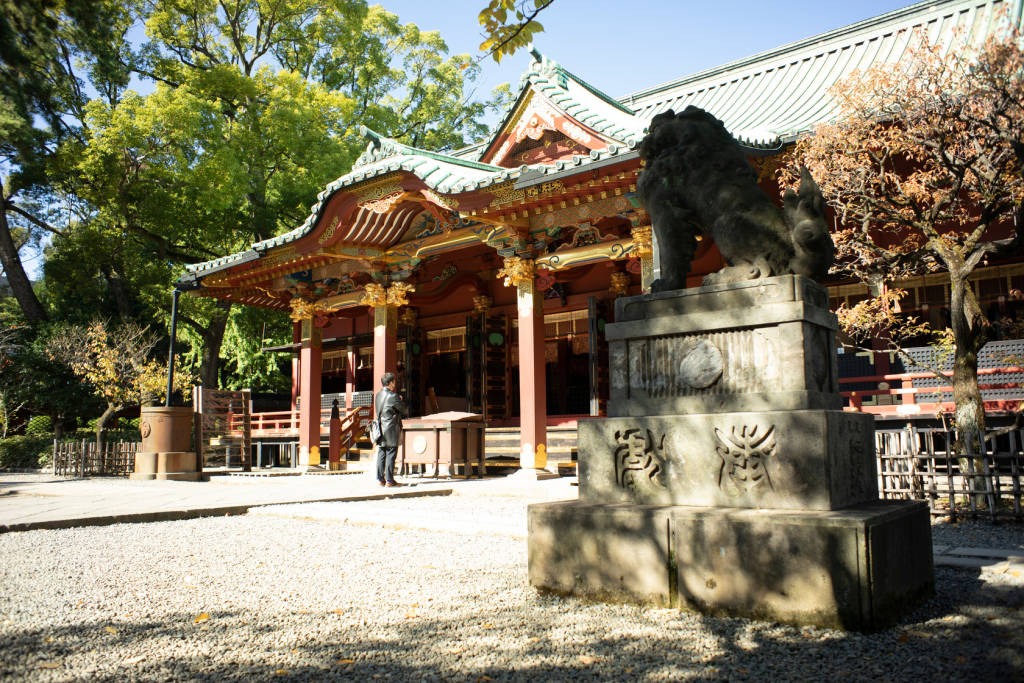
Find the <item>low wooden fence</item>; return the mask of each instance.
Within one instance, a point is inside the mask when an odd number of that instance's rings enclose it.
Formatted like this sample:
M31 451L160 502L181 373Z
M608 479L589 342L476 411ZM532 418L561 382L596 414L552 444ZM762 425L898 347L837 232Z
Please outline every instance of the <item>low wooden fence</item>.
M104 443L102 449L97 448L95 441L84 440L80 442L62 442L54 441L53 460L53 471L55 475L86 477L87 476L127 476L134 471L135 455L141 444L137 442L129 442L121 441Z
M957 432L938 429L917 429L909 425L901 430L877 430L875 435L880 497L884 499L914 499L928 501L934 515L947 515L952 519L959 517L986 517L993 521L1008 519L1023 521L1021 476L1024 471L1024 429L1001 433L994 430L986 435L983 447L972 446L969 439L965 439L964 451L957 451Z

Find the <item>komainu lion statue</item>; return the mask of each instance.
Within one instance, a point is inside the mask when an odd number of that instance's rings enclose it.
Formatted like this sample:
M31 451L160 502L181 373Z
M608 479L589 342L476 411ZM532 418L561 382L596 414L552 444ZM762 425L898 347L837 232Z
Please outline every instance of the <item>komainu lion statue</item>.
M670 110L654 117L638 153L647 162L638 182L638 197L650 215L659 248L661 277L651 285L652 292L683 288L696 249L698 235L710 236L719 249L727 267L706 277L703 284L718 284L792 273L820 279L827 273L834 259L834 246L825 222L823 196L806 168L802 168L799 192L786 191L781 211L758 184L756 174L741 149L719 120L698 107L689 106L679 115Z

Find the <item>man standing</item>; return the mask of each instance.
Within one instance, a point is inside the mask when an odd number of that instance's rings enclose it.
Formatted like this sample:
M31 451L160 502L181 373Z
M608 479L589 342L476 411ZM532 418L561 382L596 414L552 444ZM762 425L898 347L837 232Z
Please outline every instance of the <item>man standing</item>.
M380 421L383 441L377 448L377 479L380 485L389 487L400 486L394 479L394 470L397 451L401 435L401 418L407 415L407 408L401 396L395 392L395 374L387 372L380 378L383 386L374 398L375 414Z

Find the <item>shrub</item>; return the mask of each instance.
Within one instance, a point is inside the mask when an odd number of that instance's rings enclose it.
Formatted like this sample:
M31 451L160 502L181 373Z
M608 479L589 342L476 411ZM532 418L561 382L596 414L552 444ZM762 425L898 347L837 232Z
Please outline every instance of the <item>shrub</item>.
M53 430L52 420L49 416L41 415L37 415L29 419L25 431L25 435L30 436L47 436L51 434Z
M52 449L52 439L48 436L26 436L15 436L0 440L0 469L35 469L43 466L50 461Z

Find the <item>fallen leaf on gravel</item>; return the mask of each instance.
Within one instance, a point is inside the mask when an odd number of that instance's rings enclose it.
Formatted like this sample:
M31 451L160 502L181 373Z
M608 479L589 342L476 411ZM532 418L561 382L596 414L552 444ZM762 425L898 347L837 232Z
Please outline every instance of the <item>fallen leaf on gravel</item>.
M58 662L42 662L39 664L39 668L44 669L57 669L62 665Z
M590 665L596 663L600 659L594 656L586 655L580 655L578 658L579 662L584 665Z
M130 658L123 661L123 664L136 664L141 662L145 659L145 655L141 655L134 657Z
M350 664L354 663L354 659L339 659L338 658L337 663L342 664Z
M332 613L340 615L345 613L344 612L342 609L341 609L332 610Z
M274 671L275 676L276 675L286 675L290 672L286 669L278 669Z
M118 632L116 628L109 626L105 626L105 630L109 633L116 635Z
M492 628L494 627L492 623L485 623L480 626L483 628Z
M405 616L406 619L413 619L417 617L418 615L413 611L409 611Z
M195 618L193 623L199 623L210 619L210 615L206 612L201 613Z
M291 652L293 654L299 654L300 651L297 649L292 649Z
M908 642L909 638L907 634L903 633L898 637L898 641L902 643L904 643Z
M53 638L52 637L48 637L43 641L47 643L51 643L53 642Z

